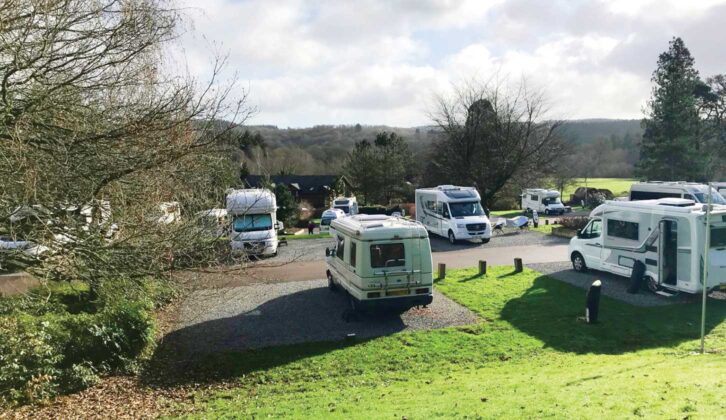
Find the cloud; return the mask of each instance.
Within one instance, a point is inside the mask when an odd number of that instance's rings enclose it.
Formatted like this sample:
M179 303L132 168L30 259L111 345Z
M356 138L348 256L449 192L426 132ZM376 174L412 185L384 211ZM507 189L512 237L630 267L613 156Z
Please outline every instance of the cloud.
M337 1L304 2L295 0L265 1L206 0L201 7L188 0L194 29L180 40L191 72L201 76L208 75L210 50L218 49L229 53L229 66L250 88L250 102L261 109L252 122L292 126L365 123L409 126L429 123L426 108L435 94L449 90L451 84L473 78L486 80L496 75L515 81L522 77L549 94L555 115L572 118L603 117L638 118L650 92L650 78L659 53L665 50L672 36L682 34L704 76L726 69L726 49L721 48L719 33L726 16L725 1L708 0L702 2L625 0L578 2L555 0L544 6L540 0L482 1L459 0Z

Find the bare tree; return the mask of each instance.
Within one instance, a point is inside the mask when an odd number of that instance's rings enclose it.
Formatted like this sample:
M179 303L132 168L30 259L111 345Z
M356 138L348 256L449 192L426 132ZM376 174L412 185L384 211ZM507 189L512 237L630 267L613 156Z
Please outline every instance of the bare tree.
M172 261L205 262L213 258L211 242L197 231L192 221L167 225L158 223L159 203L177 201L187 215L221 204L225 189L238 182L238 168L227 158L230 149L242 141L237 127L254 111L246 105L246 94L233 83L220 81L225 59L217 57L209 82L203 83L188 76L169 73L172 63L165 60L167 46L177 37L180 13L164 0L6 0L0 3L0 176L5 184L0 191L0 233L18 236L50 249L39 256L0 254L0 267L8 265L11 257L33 272L52 279L80 278L97 285L105 279L163 273L172 267ZM110 217L100 217L102 203L110 203ZM78 218L79 212L91 207L91 218Z
M444 131L446 138L433 145L428 172L437 182L454 183L477 186L485 202L490 206L504 186L516 177L525 178L532 174L545 174L551 171L558 157L566 151L566 143L557 135L561 122L546 118L546 100L541 93L528 90L524 82L510 92L501 84L483 84L473 82L457 88L452 97L439 97L430 118Z

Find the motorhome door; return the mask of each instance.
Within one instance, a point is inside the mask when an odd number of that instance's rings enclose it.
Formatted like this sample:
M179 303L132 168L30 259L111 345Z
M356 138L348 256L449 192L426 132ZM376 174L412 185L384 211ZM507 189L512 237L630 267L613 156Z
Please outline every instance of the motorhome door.
M593 219L583 230L579 237L585 240L582 249L585 262L588 267L596 269L601 266L602 241L602 219Z
M677 285L677 280L678 234L678 222L674 220L668 220L666 219L659 222L659 253L658 270L660 282L666 285Z

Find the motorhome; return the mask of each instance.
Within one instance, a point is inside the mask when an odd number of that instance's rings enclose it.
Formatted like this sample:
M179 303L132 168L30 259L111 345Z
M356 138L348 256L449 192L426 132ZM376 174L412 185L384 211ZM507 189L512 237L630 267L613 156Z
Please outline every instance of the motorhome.
M333 203L332 208L342 210L346 216L349 216L358 214L358 205L356 197L339 197L334 199Z
M226 209L220 208L214 208L197 212L197 220L200 226L206 234L217 236L221 236L226 234L229 227L229 222Z
M444 185L431 188L415 189L416 220L422 223L429 232L448 238L452 244L459 240L466 240L479 239L484 243L489 242L492 233L490 223L481 204L479 192L474 187L463 187L448 185Z
M346 216L343 210L336 208L332 208L324 211L321 216L320 227L320 232L329 232L331 229L331 222L336 219L341 218Z
M711 184L722 196L722 197L726 198L726 182L715 182Z
M562 203L559 192L554 190L550 190L538 188L539 189L527 189L522 192L521 199L521 207L525 212L530 213L534 211L548 215L551 214L562 214L566 211L566 207Z
M692 200L698 203L706 203L708 199L708 195L709 187L704 184L685 182L667 182L653 181L653 182L632 183L629 196L630 201L649 200L664 198L680 198ZM722 205L726 205L726 201L716 189L712 187L712 203Z
M431 304L433 297L433 283L431 250L427 231L420 223L396 217L381 215L357 215L349 217L335 219L330 225L335 231L335 247L326 250L326 259L328 284L331 290L343 289L346 293L352 310L384 308L407 309L412 307Z
M277 208L275 195L269 189L243 189L241 190L231 190L228 194L226 200L226 210L231 222L230 236L232 251L237 252L243 252L262 255L277 255L278 239L277 232L279 225L276 219L276 212Z
M590 215L590 222L570 241L569 254L574 270L583 271L588 269L600 270L627 277L631 276L636 261L640 261L645 267L643 280L651 291L658 292L662 289L673 292L697 293L701 291L706 231L706 206L693 201L679 198L666 198L655 200L633 201L607 201L593 210ZM709 263L707 286L709 290L726 285L726 206L714 205L711 215Z

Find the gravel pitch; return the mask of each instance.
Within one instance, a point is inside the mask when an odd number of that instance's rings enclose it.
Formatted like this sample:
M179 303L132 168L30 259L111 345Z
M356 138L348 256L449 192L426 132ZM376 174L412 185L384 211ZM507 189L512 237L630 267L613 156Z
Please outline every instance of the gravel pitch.
M617 299L636 306L657 306L690 302L699 299L700 295L697 296L685 294L679 294L672 297L668 297L657 295L646 290L642 290L635 294L628 293L627 290L629 283L629 279L604 272L591 270L586 273L582 273L574 271L569 262L559 262L555 263L550 263L528 264L527 266L532 269L548 275L553 278L576 286L587 290L593 282L598 279L602 282L602 293L612 298Z
M172 340L178 351L186 353L205 353L229 350L245 350L296 343L344 340L347 334L354 333L358 339L388 335L403 331L428 330L474 323L480 320L473 312L435 291L433 303L426 308L414 308L402 314L360 315L356 321L344 322L343 315L348 306L344 293L328 291L326 280L295 282L198 291L193 293L183 305L177 327L164 340Z

